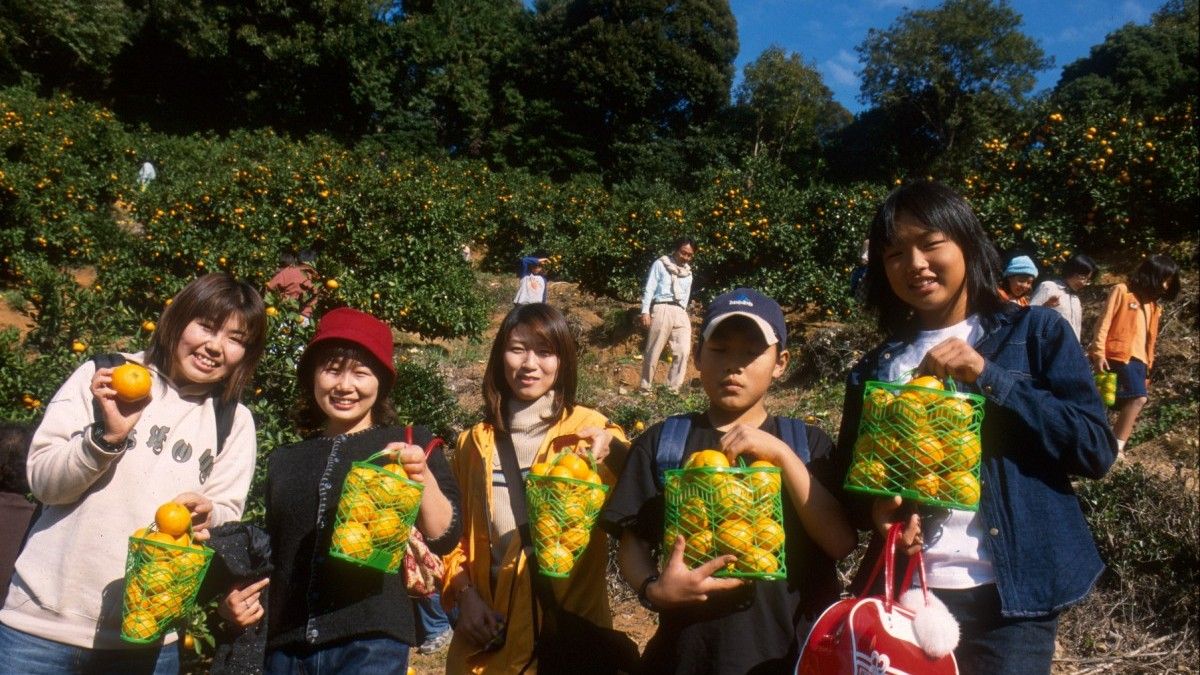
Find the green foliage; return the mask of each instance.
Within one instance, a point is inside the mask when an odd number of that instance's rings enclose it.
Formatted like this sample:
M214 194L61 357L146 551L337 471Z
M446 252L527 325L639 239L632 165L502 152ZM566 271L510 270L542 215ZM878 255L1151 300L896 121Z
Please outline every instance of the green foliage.
M981 129L996 126L1017 108L1034 85L1036 73L1051 65L1036 42L1020 31L1022 17L1002 0L947 0L934 9L905 11L887 30L872 29L857 49L863 66L862 99L879 107L911 109L916 124L908 132L929 137L931 157L953 152L964 145L968 148ZM925 167L917 165L910 167L923 172Z
M1088 56L1066 65L1052 96L1056 104L1071 111L1126 105L1135 111L1157 111L1194 100L1200 81L1197 55L1200 50L1200 15L1197 0L1173 0L1157 12L1149 25L1127 25L1109 34L1101 44L1092 47Z
M1200 157L1194 131L1195 117L1190 104L1159 113L1136 114L1119 108L1085 114L1045 111L1032 128L1002 138L980 139L980 149L967 166L961 189L972 202L994 241L1004 249L1019 247L1036 253L1043 266L1055 264L1077 250L1093 254L1114 248L1136 254L1149 250L1156 242L1177 241L1193 228L1194 216L1200 206L1195 188Z
M1200 581L1200 538L1193 518L1200 506L1195 489L1180 479L1164 479L1149 473L1139 465L1118 467L1103 481L1088 481L1079 485L1079 498L1104 560L1112 572L1100 581L1100 591L1115 591L1121 602L1114 605L1128 622L1162 634L1173 632L1194 621L1200 608L1195 589Z
M448 446L448 451L455 445L458 431L474 420L468 420L466 413L459 405L456 397L447 387L434 362L427 358L410 358L402 356L397 363L397 375L393 398L398 418L402 424L417 424L425 426L444 439Z
M812 158L819 156L819 139L849 122L850 114L833 100L831 91L824 84L815 67L804 62L799 54L786 52L778 46L771 46L754 61L745 66L743 79L737 90L735 113L747 118L753 131L751 157L767 156L786 164L799 173L813 173Z
M107 77L117 55L125 47L136 24L135 12L128 4L118 0L57 0L52 2L5 2L0 5L0 84L13 84L27 79L39 80L47 89L67 85L86 91L94 89L96 81Z

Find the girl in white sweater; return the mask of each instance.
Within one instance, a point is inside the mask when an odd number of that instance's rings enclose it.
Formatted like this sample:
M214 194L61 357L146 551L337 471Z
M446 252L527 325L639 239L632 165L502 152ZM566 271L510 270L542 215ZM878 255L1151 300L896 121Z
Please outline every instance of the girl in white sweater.
M154 519L155 507L170 500L186 505L191 513L196 539L207 539L209 528L241 517L256 461L255 427L249 410L236 402L264 351L265 325L264 303L253 287L226 274L210 274L192 281L167 305L146 353L124 355L127 360L143 363L152 373L151 395L133 403L117 399L111 368L99 368L90 360L82 364L55 393L30 447L26 469L33 495L45 506L18 560L0 620L0 673L176 673L180 667L176 646L136 645L119 640L128 536ZM228 436L218 438L218 410L234 407ZM163 642L174 642L173 632Z

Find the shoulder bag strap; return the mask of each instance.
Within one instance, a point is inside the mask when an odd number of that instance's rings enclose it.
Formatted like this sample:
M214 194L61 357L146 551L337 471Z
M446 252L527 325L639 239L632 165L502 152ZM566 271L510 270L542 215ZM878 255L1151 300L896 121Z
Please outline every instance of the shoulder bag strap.
M554 612L557 607L557 602L549 583L539 572L538 562L532 547L532 540L529 528L524 482L517 462L515 450L510 434L497 431L495 435L495 444L509 496L513 514L530 574L533 593L531 608L535 647L534 653L521 672L525 672L536 657L537 643L544 630L552 632L555 628ZM544 608L540 622L537 610L539 604Z

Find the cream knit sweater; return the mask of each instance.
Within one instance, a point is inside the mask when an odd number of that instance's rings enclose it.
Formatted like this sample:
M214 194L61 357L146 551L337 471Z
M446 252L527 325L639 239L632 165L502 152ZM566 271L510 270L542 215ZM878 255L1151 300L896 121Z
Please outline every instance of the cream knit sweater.
M553 408L554 392L550 392L530 403L511 399L508 404L509 428L518 463L523 477L532 464L552 421L549 417ZM493 478L492 497L491 542L493 566L492 573L494 579L498 572L500 563L512 537L517 535L516 524L511 505L511 500L500 463L498 446L497 452L493 454L492 471Z
M94 420L90 384L96 367L89 360L76 370L54 396L32 441L26 469L34 496L46 505L18 561L0 621L8 626L39 637L86 648L138 648L118 639L128 537L137 529L152 523L156 507L189 490L204 495L213 501L212 526L241 518L254 470L256 452L255 427L249 410L239 404L231 431L219 456L216 452L215 407L207 386L177 387L155 371L151 399L131 433L136 443L126 452L107 453L90 442L88 432ZM142 353L127 357L142 362Z

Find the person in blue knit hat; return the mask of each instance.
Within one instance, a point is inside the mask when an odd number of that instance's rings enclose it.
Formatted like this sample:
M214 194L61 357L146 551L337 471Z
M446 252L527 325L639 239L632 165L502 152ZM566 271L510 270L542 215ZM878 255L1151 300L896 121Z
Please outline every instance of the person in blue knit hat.
M1004 271L1004 279L998 292L1002 299L1027 308L1030 304L1030 293L1033 288L1033 284L1038 275L1038 270L1032 259L1024 254L1013 258L1008 264Z

